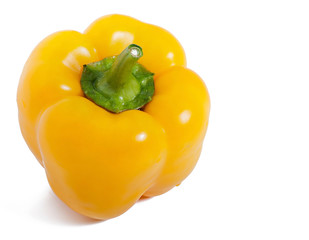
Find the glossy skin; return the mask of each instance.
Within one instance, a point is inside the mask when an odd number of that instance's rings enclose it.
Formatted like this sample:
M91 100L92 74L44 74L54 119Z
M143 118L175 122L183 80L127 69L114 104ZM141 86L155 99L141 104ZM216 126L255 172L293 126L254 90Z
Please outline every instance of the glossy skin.
M208 123L210 101L206 87L198 75L186 68L185 54L179 42L164 29L121 15L108 15L97 20L89 26L83 34L75 31L64 31L53 34L42 41L34 50L25 65L19 84L17 98L21 131L29 147L40 163L44 166L50 186L59 198L75 211L92 218L104 220L118 216L126 211L142 196L155 196L164 193L182 182L190 173L198 160ZM130 110L117 114L110 113L84 97L80 84L82 66L109 56L118 54L131 43L139 44L143 48L144 56L138 61L155 74L155 94L152 101L146 105L142 111Z

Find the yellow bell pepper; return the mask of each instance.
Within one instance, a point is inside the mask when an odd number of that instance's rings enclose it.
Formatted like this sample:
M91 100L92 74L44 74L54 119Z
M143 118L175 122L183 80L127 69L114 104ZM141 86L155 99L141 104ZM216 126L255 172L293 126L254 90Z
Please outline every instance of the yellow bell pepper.
M210 104L209 94L201 78L194 72L186 68L185 54L179 42L167 31L159 27L141 22L131 17L120 15L109 15L96 20L82 33L74 31L63 31L52 34L38 44L31 54L24 67L18 88L17 99L21 132L30 149L45 169L49 184L57 196L76 212L95 219L108 219L118 216L127 210L143 196L150 197L162 194L180 184L192 171L199 157L208 123Z

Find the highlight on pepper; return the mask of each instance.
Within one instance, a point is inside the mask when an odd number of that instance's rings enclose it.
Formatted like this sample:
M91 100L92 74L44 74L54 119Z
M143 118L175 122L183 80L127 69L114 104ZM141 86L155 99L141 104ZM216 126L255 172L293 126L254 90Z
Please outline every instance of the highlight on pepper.
M162 28L142 22L130 17L121 15L109 15L97 19L82 33L75 31L62 31L52 34L40 42L28 58L21 75L17 93L20 129L29 148L45 170L49 184L56 195L74 211L94 219L106 220L123 214L142 197L152 197L162 194L179 185L193 170L199 158L207 128L210 108L210 98L203 80L194 72L186 67L186 60L183 48L174 36Z

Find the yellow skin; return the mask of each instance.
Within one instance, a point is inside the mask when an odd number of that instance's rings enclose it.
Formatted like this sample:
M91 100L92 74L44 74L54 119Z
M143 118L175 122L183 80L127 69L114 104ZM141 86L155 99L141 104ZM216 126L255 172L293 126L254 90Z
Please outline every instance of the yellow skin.
M49 183L55 194L74 210L91 218L104 220L118 216L126 211L142 196L150 197L164 193L182 182L192 171L199 157L207 127L210 107L210 101L207 89L201 78L192 71L186 68L185 54L179 42L167 31L154 25L146 24L130 17L119 15L110 15L98 19L88 27L84 33L73 31L64 31L55 33L46 38L35 48L25 65L19 84L17 98L21 131L30 149L45 169ZM144 56L138 61L154 74L155 92L152 100L141 110L129 110L117 114L111 113L84 97L80 84L83 65L100 60L109 56L117 55L132 42L143 48Z

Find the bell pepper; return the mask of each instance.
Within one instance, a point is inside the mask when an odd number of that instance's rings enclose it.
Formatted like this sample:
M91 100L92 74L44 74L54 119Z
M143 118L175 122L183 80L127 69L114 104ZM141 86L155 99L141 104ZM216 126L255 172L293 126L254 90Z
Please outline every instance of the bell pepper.
M191 172L197 163L201 150L208 123L210 104L209 94L203 81L197 74L187 68L184 50L174 36L162 28L142 22L130 17L121 15L108 15L96 20L82 33L75 31L59 31L45 38L33 51L25 64L18 87L17 99L21 132L30 149L44 168L50 185L55 194L73 210L90 218L106 220L121 215L143 196L150 197L162 194L179 185Z

